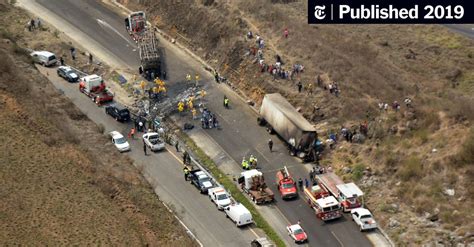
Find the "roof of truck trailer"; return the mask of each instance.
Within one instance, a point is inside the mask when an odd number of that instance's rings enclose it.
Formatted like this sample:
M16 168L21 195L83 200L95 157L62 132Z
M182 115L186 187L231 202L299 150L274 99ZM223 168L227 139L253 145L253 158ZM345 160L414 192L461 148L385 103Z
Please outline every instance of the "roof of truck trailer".
M298 112L297 111L281 94L277 93L272 93L274 94L267 94L266 93L265 98L270 101L271 104L275 107L281 112L292 122L299 128L304 131L312 131L316 132L316 131L315 127Z

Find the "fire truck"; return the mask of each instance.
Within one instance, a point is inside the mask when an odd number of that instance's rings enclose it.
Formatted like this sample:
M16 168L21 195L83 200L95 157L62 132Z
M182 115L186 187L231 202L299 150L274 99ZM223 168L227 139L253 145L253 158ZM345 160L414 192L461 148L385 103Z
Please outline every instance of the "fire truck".
M344 183L335 173L331 172L316 175L316 180L319 185L333 196L338 199L342 206L344 212L350 212L351 209L361 207L362 204L360 199L362 198L363 192L353 183Z
M139 11L137 12L133 12L126 18L125 19L125 24L126 28L132 39L136 42L138 42L145 32L147 27L146 26L146 17L144 12L143 11Z
M290 175L286 166L285 167L281 169L276 173L276 177L277 185L279 191L282 199L289 199L294 198L298 196L296 185L296 183Z
M339 218L342 216L340 204L337 199L332 196L326 191L318 185L315 185L309 188L307 186L304 190L305 197L308 203L315 211L317 217L322 220L327 221Z

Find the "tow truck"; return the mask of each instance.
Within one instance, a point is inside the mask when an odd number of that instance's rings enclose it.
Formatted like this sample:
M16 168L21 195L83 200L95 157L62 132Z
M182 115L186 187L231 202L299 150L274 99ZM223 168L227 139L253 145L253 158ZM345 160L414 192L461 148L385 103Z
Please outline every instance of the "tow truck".
M280 193L282 199L287 199L296 198L298 195L296 185L296 183L290 175L286 166L283 167L285 168L280 169L276 174L276 176L277 186Z
M325 221L333 220L342 217L341 209L340 204L337 200L326 191L318 185L315 185L311 187L306 187L304 190L304 194L306 199L308 203L315 211L317 217L322 220Z
M316 175L316 181L328 192L333 196L338 199L342 206L344 212L350 212L352 209L360 207L361 205L359 198L362 198L363 193L358 187L358 186L353 183L344 183L341 178L340 178L333 172L328 172Z
M269 203L274 201L274 194L270 188L266 184L262 173L255 169L245 171L241 173L241 177L237 180L240 185L242 190L249 195L251 199L254 203L258 205L258 204Z
M102 77L94 74L93 75L89 75L81 78L79 85L79 90L83 93L89 97L99 106L107 102L113 101L114 95L107 89Z

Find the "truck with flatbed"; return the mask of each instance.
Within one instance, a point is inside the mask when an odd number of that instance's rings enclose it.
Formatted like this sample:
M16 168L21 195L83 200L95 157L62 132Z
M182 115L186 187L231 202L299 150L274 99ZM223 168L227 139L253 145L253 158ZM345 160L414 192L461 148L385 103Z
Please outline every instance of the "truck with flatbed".
M107 89L104 81L101 76L93 74L94 75L89 75L81 78L79 85L79 90L86 95L92 99L96 104L100 106L104 103L113 101L114 95Z
M317 183L333 196L340 202L344 212L349 212L353 209L361 206L361 199L364 193L353 183L344 183L340 177L333 172L324 172L326 173L318 174L315 176Z
M317 217L322 220L325 221L333 220L342 217L341 209L340 204L337 199L332 196L326 191L318 185L314 185L311 187L304 187L304 194L307 202L314 210Z
M161 54L160 49L158 45L158 40L153 30L148 30L150 31L146 31L138 41L139 57L140 61L140 65L139 72L144 75L145 78L149 80L153 80L161 75L162 75L161 66Z
M240 185L242 190L249 195L252 201L256 204L260 204L269 203L274 201L274 193L266 184L262 173L255 169L245 171L241 173L241 177L239 177L238 182Z
M285 167L277 171L276 176L277 187L282 199L289 199L296 198L298 195L296 184L296 183L291 176L286 166Z
M288 144L288 148L291 155L299 157L306 161L311 161L316 159L317 155L316 145L318 137L315 127L307 120L279 93L265 94L259 111L258 124L262 126L266 126L268 132L271 133L275 132Z

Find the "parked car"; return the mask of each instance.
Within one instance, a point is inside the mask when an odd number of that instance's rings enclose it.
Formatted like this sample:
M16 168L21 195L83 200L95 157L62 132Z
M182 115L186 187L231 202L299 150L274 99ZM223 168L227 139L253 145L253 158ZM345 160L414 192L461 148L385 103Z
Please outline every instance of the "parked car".
M307 235L303 229L300 225L301 224L295 224L286 227L289 235L294 239L295 243L303 243L307 241Z
M229 195L225 189L221 187L214 187L216 188L212 188L208 189L208 194L212 202L213 201L214 202L219 210L222 210L229 205L230 205L231 201L231 199Z
M165 144L164 142L158 133L154 132L150 132L143 135L143 139L146 145L153 151L159 151L165 149Z
M112 142L119 151L122 152L130 151L130 146L126 139L122 134L117 131L113 131L109 133L112 139Z
M47 67L56 65L57 61L55 54L47 51L35 51L30 54L30 55L33 59L34 62L42 65Z
M63 78L69 82L77 82L79 79L79 77L77 73L71 67L67 66L59 66L57 70L58 77L59 76Z
M118 104L113 104L115 105L110 105L105 108L106 115L107 114L111 116L118 121L123 122L128 122L130 119L130 114L129 110L125 107Z
M228 206L224 209L224 211L227 217L231 219L238 227L246 225L251 224L253 223L253 219L251 214L249 210L243 205L239 203L235 203L237 204L232 204Z
M360 230L361 231L375 229L378 227L376 222L373 218L372 214L371 213L368 209L362 208L358 208L351 210L352 219L353 219L355 223L359 226Z
M203 171L199 169L194 170L190 171L189 177L191 181L191 183L197 187L200 191L203 195L204 194L209 192L207 191L215 186L210 177Z

